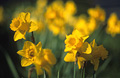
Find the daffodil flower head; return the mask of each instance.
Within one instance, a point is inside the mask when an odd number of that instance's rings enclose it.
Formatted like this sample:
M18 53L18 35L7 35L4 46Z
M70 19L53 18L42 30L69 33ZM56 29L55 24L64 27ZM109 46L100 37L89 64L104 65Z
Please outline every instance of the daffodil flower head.
M120 21L117 16L116 13L112 13L109 18L107 24L108 24L106 29L107 33L112 35L113 38L116 34L120 34Z
M92 8L88 9L88 13L89 15L97 20L104 22L105 21L105 17L106 15L104 10L98 6L94 7L96 8Z
M67 36L66 35L65 45L66 43L65 48L64 52L65 50L65 52L73 50L77 50L81 47L84 42L88 37L89 36L85 36L81 35L79 31L78 30L74 30L72 34ZM79 34L78 35L78 33L79 33Z
M37 52L37 50L35 46L32 42L28 41L27 40L24 44L24 45L23 49L18 51L17 53L22 56L23 56L21 60L21 63L22 67L25 67L30 65L34 63L36 58Z
M67 1L65 5L65 9L68 13L72 14L71 15L76 13L76 6L74 2L72 1Z
M69 62L77 62L78 64L78 68L80 69L82 69L80 68L84 66L84 62L87 61L85 57L83 56L88 55L92 52L92 50L90 44L87 42L83 43L83 45L78 49L80 50L75 50L69 51L65 57L64 56L64 61Z
M76 23L75 24L75 29L79 30L79 32L80 32L84 35L90 35L91 32L89 31L90 23L89 24L88 19L85 15L81 15L78 19Z
M21 66L24 67L28 66L32 64L34 64L35 65L37 74L39 75L43 74L43 69L46 70L46 71L50 77L51 73L51 66L52 66L56 63L56 59L54 55L52 53L50 49L42 49L42 45L40 41L37 45L36 45L29 41L26 41L24 44L24 45L23 49L17 52L18 54L22 56L21 62Z
M16 41L23 38L24 40L25 38L25 36L26 32L30 32L35 31L39 28L35 25L34 26L32 21L30 21L30 14L28 11L27 13L21 12L18 17L13 19L11 24L10 25L11 30L15 31L14 37L14 41Z
M92 58L90 60L93 65L94 65L94 70L97 71L99 64L99 59L101 58L103 60L107 58L108 52L103 46L104 45L97 46L96 42L95 44L95 38L90 44L92 48L92 53L91 51Z

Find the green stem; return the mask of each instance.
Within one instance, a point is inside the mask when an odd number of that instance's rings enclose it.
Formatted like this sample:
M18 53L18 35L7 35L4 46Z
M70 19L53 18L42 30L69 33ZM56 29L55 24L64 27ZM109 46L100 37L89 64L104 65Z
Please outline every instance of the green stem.
M96 75L94 70L93 73L93 78L96 78Z
M32 34L31 39L34 44L35 44L35 39L32 31Z
M76 68L76 64L74 64L74 73L73 78L75 78L76 70L75 66Z
M83 78L86 78L85 73L85 66L83 69Z
M32 71L36 68L34 66L32 67L28 70L28 78L31 78Z
M46 75L44 70L44 78L46 78Z
M59 78L59 70L58 73L57 78Z

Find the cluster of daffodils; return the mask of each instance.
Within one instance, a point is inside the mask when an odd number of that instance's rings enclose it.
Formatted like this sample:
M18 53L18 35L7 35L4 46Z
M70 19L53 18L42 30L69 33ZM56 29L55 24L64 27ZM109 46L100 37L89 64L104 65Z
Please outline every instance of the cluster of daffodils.
M103 60L107 58L108 52L103 46L104 45L97 46L96 42L95 44L95 39L90 43L84 41L90 36L88 36L82 35L81 32L77 31L79 30L74 30L72 33L72 34L66 36L65 44L66 44L65 46L65 50L63 51L68 52L64 58L64 61L69 62L75 62L75 65L77 62L79 69L80 69L84 67L84 63L88 61L90 61L94 66L94 68L95 72L98 68L99 64L99 59L101 58Z
M105 11L101 8L98 6L94 7L96 8L90 8L88 9L88 13L89 17L88 17L84 15L79 16L79 17L76 23L75 24L75 29L79 30L83 35L89 35L95 31L95 29L97 29L99 25L105 21Z
M47 7L47 10L45 14L46 22L47 20L49 30L53 32L54 35L59 35L57 34L66 35L67 33L67 32L68 27L66 30L66 26L67 24L72 25L73 21L74 22L73 18L74 19L73 15L76 13L76 6L74 2L72 1L67 1L65 5L64 5L62 1L56 1L54 2Z
M87 10L88 16L84 14L82 14L78 16L74 15L77 13L77 8L75 3L73 2L75 1L66 1L66 3L65 4L62 0L58 0L51 2L53 3L47 4L49 0L37 0L36 5L35 7L31 6L29 6L26 8L21 7L17 9L17 11L12 15L15 16L19 14L19 13L24 11L25 12L30 12L31 14L31 19L38 27L37 31L40 32L43 30L45 30L47 27L53 34L53 35L57 36L58 35L63 38L67 35L73 31L70 30L75 29L79 30L82 34L86 35L90 35L91 34L97 29L101 26L103 27L107 24L106 31L107 33L112 35L113 38L116 34L120 34L120 26L119 21L116 14L114 13L112 13L106 23L106 14L105 10L101 8L101 7L97 5L96 7L92 8L90 8Z
M54 55L52 53L50 49L42 49L42 45L40 41L36 46L35 43L32 39L33 43L29 41L25 41L23 49L18 51L17 53L22 56L21 62L21 66L23 67L30 66L28 65L34 64L35 66L36 71L38 75L44 74L43 73L44 69L48 74L50 77L51 73L51 68L55 63L56 65L56 59ZM25 39L25 35L28 31L30 33L31 31L33 35L33 31L37 31L38 27L34 22L30 20L30 14L29 12L25 13L23 12L21 13L20 13L18 17L13 19L11 24L10 25L11 30L15 31L14 37L14 41L16 41L23 38L24 39Z

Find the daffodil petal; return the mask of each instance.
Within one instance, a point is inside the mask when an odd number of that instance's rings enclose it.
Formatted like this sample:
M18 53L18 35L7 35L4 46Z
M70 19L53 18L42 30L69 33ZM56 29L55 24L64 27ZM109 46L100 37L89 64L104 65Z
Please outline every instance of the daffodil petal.
M23 50L24 50L30 47L31 46L35 48L35 46L32 42L28 41L27 40L24 44Z
M25 39L25 35L20 32L21 31L16 31L14 35L14 41L16 41L23 38L24 39Z
M73 53L67 53L65 57L64 56L64 61L69 62L74 62L75 61L75 57Z
M37 75L42 75L43 73L43 71L40 65L35 64Z
M26 21L29 22L30 22L30 14L31 13L27 12L25 18Z
M82 53L89 54L93 51L92 50L90 44L87 42L86 42L82 45L81 50L82 48Z
M95 39L89 44L93 47L97 46L96 41L95 43Z
M18 17L25 22L30 22L30 13L28 11L27 13L21 12Z
M22 57L21 62L21 66L24 67L31 65L33 62L28 59L24 57Z
M43 49L44 55L45 53L44 57L48 62L48 63L52 65L56 64L56 59L54 55L52 53L50 49Z
M85 37L81 37L83 38L83 42L90 36L83 36Z
M44 69L45 69L45 70L49 76L50 78L51 76L51 66L50 65L46 65L42 68Z
M24 50L20 50L16 53L24 57L26 56L25 53L25 51Z
M37 24L33 22L31 22L31 25L29 30L28 31L28 32L32 32L37 30L38 28Z
M36 46L36 49L39 51L43 50L42 49L42 45L40 41Z
M80 68L84 66L84 64L85 58L81 57L78 57L78 62L77 60L79 69L82 69Z
M97 71L99 64L99 59L93 59L95 60L91 60L91 62L94 66L94 70Z

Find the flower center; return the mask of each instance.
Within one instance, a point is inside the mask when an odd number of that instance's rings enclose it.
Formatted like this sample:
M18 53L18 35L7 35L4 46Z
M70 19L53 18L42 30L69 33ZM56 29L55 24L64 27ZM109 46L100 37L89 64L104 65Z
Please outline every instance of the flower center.
M20 21L18 20L16 20L14 24L14 25L17 29L20 24Z
M30 23L26 22L21 24L23 25L20 27L20 30L27 31L29 29L30 25Z
M70 38L69 43L71 44L69 45L74 45L76 41L75 38Z

